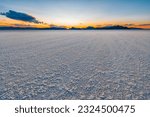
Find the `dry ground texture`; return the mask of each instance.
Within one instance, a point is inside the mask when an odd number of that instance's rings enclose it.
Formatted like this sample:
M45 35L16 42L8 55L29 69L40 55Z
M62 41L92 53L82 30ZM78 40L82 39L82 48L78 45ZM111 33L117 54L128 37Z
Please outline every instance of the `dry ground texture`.
M150 31L108 31L105 30L101 31L0 31L0 100L7 99L103 99L101 100L110 99L150 99Z

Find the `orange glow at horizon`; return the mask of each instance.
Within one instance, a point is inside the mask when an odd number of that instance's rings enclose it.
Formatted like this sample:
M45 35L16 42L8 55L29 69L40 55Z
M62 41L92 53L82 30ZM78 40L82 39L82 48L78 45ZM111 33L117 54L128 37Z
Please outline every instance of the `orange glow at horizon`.
M81 28L85 28L89 26L98 27L102 27L112 25L119 25L129 27L142 28L146 29L150 29L150 24L150 22L148 21L138 22L134 23L130 22L130 24L128 21L128 23L116 21L117 22L102 21L104 22L100 21L102 22L91 22L77 23L73 23L72 26L70 21L67 25L67 22L64 23L66 24L60 23L62 24L54 24L54 26L62 26L66 28L72 28L70 27ZM1 28L3 26L10 27L8 26L13 27L19 27L26 28L30 27L37 28L47 28L51 27L50 24L45 23L41 24L38 24L29 22L25 22L23 21L10 19L4 18L5 19L0 19L0 24ZM149 25L140 25L142 24L149 24Z

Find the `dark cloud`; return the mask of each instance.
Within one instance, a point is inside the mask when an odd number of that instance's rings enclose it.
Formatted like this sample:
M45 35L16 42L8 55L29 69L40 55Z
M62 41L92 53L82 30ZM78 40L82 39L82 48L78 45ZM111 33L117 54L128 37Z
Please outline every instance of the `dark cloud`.
M3 15L11 19L24 21L28 22L39 23L43 23L39 21L34 17L25 13L17 12L12 10L8 10L10 11L4 13L0 13L0 15Z

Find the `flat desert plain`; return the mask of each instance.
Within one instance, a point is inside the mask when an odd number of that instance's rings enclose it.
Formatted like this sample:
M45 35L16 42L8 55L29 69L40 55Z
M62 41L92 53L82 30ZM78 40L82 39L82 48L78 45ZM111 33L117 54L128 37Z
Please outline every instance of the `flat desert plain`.
M142 100L150 99L150 31L140 30L112 30L78 31L65 30L57 31L36 31L29 30L25 31L0 31L0 100L9 99L53 99L57 100L62 99L91 99L100 100L115 99L113 100L122 99L128 100L139 99L144 99Z

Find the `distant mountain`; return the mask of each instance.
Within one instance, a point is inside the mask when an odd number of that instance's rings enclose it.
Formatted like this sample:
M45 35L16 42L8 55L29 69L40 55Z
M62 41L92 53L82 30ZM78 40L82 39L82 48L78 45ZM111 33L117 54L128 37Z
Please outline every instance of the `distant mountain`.
M47 28L40 28L26 27L28 28L24 27L0 27L0 30L143 30L140 28L133 28L135 27L131 28L127 27L118 25L113 25L115 26L111 26L99 27L95 27L89 26L85 28L79 28L73 27L69 29L67 29L63 27L56 27L58 26Z
M0 27L0 30L66 30L66 28L61 27L57 27L45 28L41 28L27 27Z
M140 28L131 28L123 26L117 25L113 25L115 26L111 26L99 27L95 28L95 27L90 26L84 29L87 30L105 30L103 29L108 30L120 30L133 29L142 29Z
M38 30L38 28L34 28L30 27L26 28L25 26L25 28L21 27L0 27L0 30L30 30L28 29L34 30Z
M82 28L71 27L69 30L82 30Z
M104 29L131 29L129 28L124 26L116 25L114 26L106 26L102 28Z
M77 28L73 27L69 29L71 30L132 30L139 29L139 30L142 28L133 28L135 27L131 28L127 27L118 25L113 25L115 26L109 26L101 27L97 27L89 26L85 28Z

